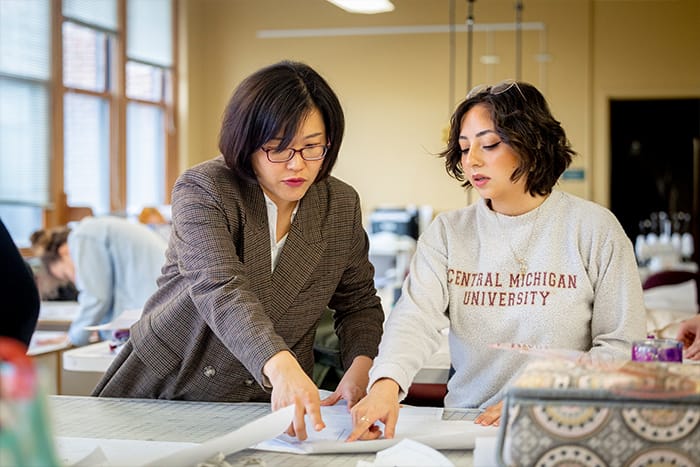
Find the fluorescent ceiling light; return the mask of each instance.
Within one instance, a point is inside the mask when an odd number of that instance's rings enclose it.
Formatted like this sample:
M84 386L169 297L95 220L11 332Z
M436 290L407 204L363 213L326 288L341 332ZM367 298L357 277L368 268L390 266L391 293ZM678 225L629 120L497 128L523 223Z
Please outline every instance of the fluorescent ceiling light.
M388 0L328 0L328 1L345 10L354 13L358 13L371 14L387 12L394 10L394 5Z

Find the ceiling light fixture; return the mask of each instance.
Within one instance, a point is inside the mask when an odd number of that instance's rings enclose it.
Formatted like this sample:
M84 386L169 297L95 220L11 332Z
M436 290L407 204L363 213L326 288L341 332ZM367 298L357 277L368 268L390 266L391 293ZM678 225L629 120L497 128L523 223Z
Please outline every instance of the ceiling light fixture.
M331 3L349 12L355 13L372 14L394 11L394 5L388 0L327 0Z

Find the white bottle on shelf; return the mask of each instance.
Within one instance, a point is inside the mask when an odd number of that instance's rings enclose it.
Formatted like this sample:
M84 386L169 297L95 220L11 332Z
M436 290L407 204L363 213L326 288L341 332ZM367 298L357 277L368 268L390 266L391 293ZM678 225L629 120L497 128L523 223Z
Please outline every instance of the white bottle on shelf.
M685 232L681 237L681 254L684 259L690 260L694 253L694 242L693 235L689 232Z

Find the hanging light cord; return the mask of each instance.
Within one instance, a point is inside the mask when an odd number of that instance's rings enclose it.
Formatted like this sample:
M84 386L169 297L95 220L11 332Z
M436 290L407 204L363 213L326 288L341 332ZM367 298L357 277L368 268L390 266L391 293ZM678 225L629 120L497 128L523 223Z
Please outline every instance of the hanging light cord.
M455 76L456 68L455 64L456 50L456 26L455 21L456 17L455 8L455 0L450 0L449 3L449 70L448 111L447 116L451 115L455 101Z
M473 4L475 0L468 0L467 28L467 93L472 87L472 76L473 32L474 23Z
M521 72L522 64L521 66L522 44L521 36L522 34L522 16L523 4L522 0L517 0L515 4L515 13L516 17L515 32L515 58L516 62L515 64L516 80L521 80Z

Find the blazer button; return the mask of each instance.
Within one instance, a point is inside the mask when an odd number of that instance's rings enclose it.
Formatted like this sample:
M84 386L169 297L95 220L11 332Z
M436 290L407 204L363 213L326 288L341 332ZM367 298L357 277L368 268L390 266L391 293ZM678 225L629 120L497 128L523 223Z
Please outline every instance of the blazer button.
M246 379L244 382L245 386L251 387L254 383L254 380L252 379Z
M205 366L203 372L204 376L208 378L215 376L216 372L215 368L212 366Z

